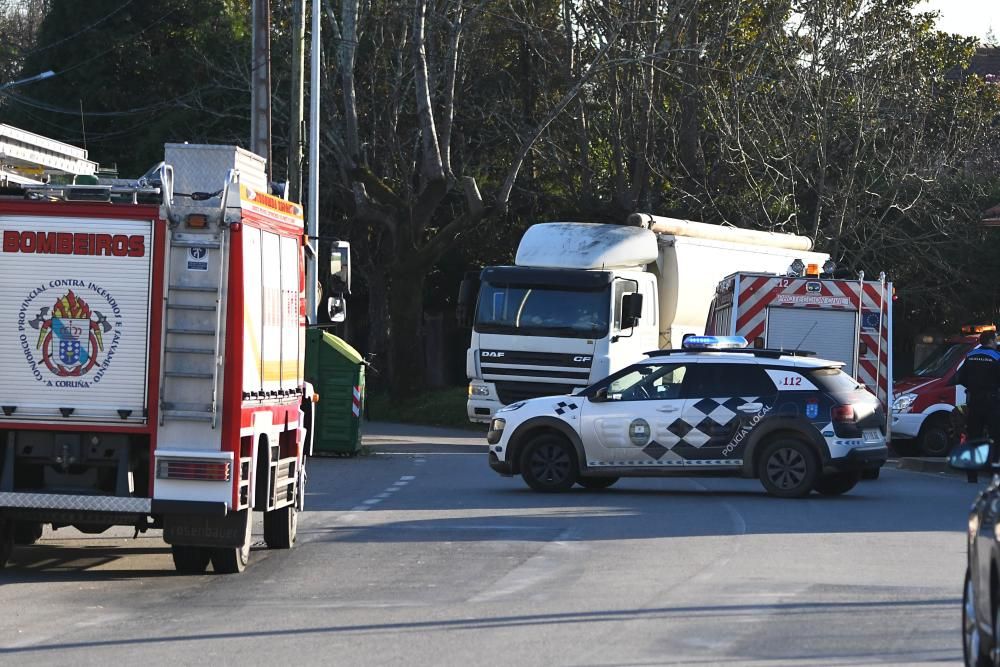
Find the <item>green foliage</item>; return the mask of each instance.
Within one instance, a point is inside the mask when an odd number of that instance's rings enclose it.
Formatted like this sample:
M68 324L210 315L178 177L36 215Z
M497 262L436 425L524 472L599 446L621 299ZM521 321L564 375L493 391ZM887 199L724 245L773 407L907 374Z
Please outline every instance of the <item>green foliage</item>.
M466 402L467 396L465 387L420 392L420 394L400 400L391 398L387 392L371 394L366 398L369 417L375 421L382 421L473 429L479 429L470 424L466 415Z

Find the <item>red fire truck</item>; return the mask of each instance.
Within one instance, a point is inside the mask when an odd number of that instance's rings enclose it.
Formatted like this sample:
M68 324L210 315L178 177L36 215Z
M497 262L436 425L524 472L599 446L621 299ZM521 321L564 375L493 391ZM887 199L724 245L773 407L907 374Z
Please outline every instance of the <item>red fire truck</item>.
M707 334L744 336L755 347L791 350L808 350L825 359L843 362L845 371L879 398L887 419L892 401L890 370L892 363L892 286L883 275L877 280L865 280L862 273L857 280L825 277L817 265L791 267L787 276L742 272L732 274L719 283L706 327Z
M298 512L303 508L306 456L311 444L313 389L303 381L305 313L305 239L301 206L270 194L262 158L234 147L167 144L165 162L138 182L40 187L0 196L0 338L0 515L0 566L7 561L14 543L29 544L38 539L45 523L97 534L114 525L162 529L178 571L241 572L250 558L252 511L263 512L264 538L270 548L291 548L296 538Z

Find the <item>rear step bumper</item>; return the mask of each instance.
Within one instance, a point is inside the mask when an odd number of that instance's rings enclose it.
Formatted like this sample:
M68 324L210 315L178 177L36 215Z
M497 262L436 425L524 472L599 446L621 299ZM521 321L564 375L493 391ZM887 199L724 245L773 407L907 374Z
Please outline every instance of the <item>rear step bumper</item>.
M120 514L161 515L177 514L211 516L226 516L228 511L226 502L169 500L130 497L12 492L0 492L0 509L45 510L116 513Z

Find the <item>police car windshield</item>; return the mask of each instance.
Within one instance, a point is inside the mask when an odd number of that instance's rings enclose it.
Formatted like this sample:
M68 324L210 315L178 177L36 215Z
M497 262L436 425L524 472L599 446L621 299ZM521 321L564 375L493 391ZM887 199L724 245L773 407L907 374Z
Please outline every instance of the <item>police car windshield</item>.
M933 378L944 377L947 372L956 366L973 346L967 343L942 343L931 352L928 356L913 372L914 376Z
M606 285L596 290L557 288L545 286L507 285L483 283L480 294L475 325L475 330L482 333L497 333L578 338L600 338L607 334L610 308L610 286Z

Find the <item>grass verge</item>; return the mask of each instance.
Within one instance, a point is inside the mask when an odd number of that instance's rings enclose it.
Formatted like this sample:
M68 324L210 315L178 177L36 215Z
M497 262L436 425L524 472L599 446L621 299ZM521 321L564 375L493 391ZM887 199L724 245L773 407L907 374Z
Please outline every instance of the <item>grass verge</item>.
M458 387L426 391L412 397L400 400L393 399L386 393L381 392L368 394L367 401L368 417L373 421L382 421L478 430L482 428L469 422L466 414L467 387Z

